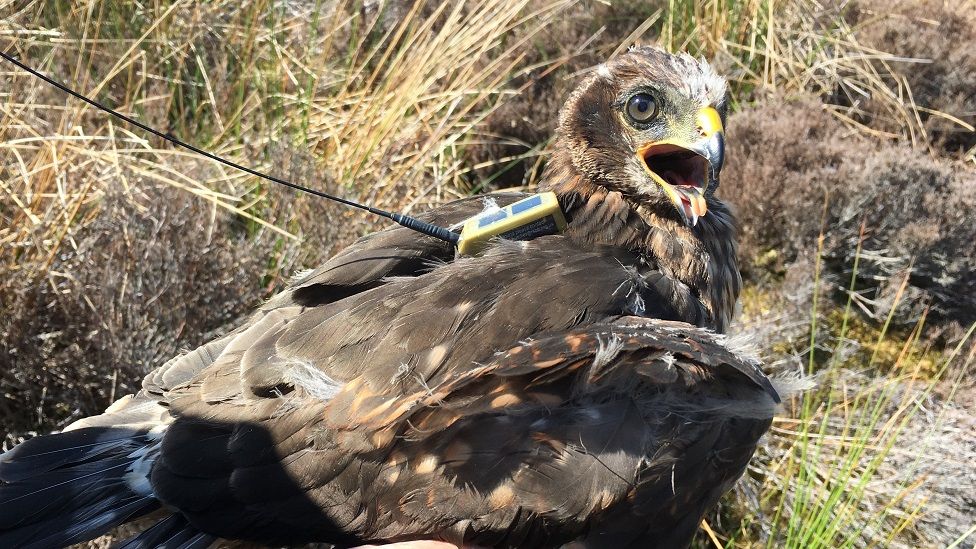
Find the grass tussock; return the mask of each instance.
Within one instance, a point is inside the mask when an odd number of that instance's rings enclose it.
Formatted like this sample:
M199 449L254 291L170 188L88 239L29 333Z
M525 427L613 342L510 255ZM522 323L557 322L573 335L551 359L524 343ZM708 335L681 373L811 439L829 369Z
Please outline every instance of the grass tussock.
M895 2L866 1L857 3L851 17L862 42L872 49L919 60L909 64L891 65L890 82L901 81L900 88L911 94L912 116L916 118L917 126L907 126L913 141L927 143L936 151L963 159L971 159L976 151L976 95L972 94L976 86L976 10L971 2L910 2L902 0ZM898 121L884 118L873 97L861 102L862 110L878 123L879 129L894 134L900 133Z
M788 388L803 380L814 387L792 394L752 463L731 504L717 511L698 539L698 547L940 547L965 538L971 512L963 493L973 480L964 465L976 446L976 436L959 431L959 425L973 422L964 402L953 402L976 358L973 324L956 346L937 354L925 343L926 319L924 312L908 332L895 332L892 322L901 300L908 299L906 276L880 330L868 330L857 313L854 299L862 248L858 246L844 306L839 308L814 298L809 311L805 348L786 350L781 340L775 354L788 358L768 365ZM761 332L770 314L753 295L748 295L744 330ZM814 276L814 296L824 280ZM769 333L755 335L769 347ZM819 261L814 273L823 273Z
M582 73L637 40L709 57L731 80L734 102L722 195L736 205L743 227L741 256L748 277L741 324L753 334L774 373L810 377L817 386L792 398L735 494L704 524L699 547L959 546L970 542L976 480L968 464L976 453L972 414L963 406L972 401L974 227L976 17L967 4L904 0L892 6L871 0L837 3L753 0L575 2L570 0L486 0L482 2L283 2L272 0L130 3L101 0L33 0L0 5L0 48L122 111L235 161L301 183L389 208L416 210L477 191L537 183L559 107ZM56 429L135 389L142 374L183 348L196 346L275 291L298 268L315 264L378 222L355 211L294 195L147 138L5 65L0 68L0 379L0 421L8 444L32 432Z

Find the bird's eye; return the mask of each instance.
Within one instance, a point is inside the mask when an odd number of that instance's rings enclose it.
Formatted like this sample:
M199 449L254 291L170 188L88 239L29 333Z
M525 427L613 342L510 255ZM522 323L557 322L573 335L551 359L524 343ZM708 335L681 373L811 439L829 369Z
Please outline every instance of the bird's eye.
M628 100L626 109L629 117L637 122L647 122L656 116L658 110L656 101L652 96L646 93L637 93Z

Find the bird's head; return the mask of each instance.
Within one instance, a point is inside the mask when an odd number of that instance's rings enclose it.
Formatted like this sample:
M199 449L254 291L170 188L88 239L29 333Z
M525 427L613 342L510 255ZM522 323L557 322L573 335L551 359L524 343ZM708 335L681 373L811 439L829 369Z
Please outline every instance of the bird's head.
M572 95L560 113L558 147L567 148L575 168L587 181L621 193L630 201L637 203L658 215L679 219L689 226L695 226L708 210L708 203L717 187L724 158L724 122L726 110L726 82L706 63L685 54L675 55L654 47L637 47L595 69Z

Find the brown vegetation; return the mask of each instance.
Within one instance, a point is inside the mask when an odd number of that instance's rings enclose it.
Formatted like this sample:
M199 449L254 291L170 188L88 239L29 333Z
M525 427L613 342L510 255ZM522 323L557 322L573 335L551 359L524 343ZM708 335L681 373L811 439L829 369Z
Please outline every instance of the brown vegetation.
M174 188L140 186L139 197L108 194L101 198L99 217L71 232L71 241L50 258L50 263L21 261L3 283L0 351L8 360L0 374L4 391L3 414L6 431L18 432L93 414L119 396L136 391L142 374L184 349L196 348L226 324L247 313L267 292L267 263L276 242L266 234L250 239L242 225L216 214L214 207Z
M832 285L846 288L857 253L860 279L855 297L860 310L875 320L881 320L891 307L902 278L911 270L907 295L902 300L896 317L898 324L912 325L925 308L931 308L929 320L940 327L948 341L957 341L976 319L976 296L970 289L976 287L976 255L969 251L976 240L976 226L970 218L976 207L976 173L961 162L929 157L899 143L879 142L854 132L827 114L820 103L767 101L733 116L729 124L730 162L722 194L734 205L742 222L741 247L744 276L767 286L800 261L801 270L809 270L809 255L823 234L826 264Z

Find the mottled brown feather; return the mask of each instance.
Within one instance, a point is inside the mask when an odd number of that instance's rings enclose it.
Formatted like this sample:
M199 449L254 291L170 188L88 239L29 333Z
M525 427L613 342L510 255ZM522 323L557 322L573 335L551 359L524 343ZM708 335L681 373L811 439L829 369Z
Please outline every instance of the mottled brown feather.
M341 411L363 395L364 382L346 384L335 398L324 403L300 386L285 395L241 396L248 404L236 412L237 423L229 428L198 423L192 384L185 389L190 397L171 402L177 419L164 442L161 464L153 471L153 481L164 500L189 514L193 523L195 490L187 479L198 479L206 497L221 499L223 524L208 524L211 532L232 537L262 538L300 526L304 535L294 539L338 539L345 535L372 541L431 537L500 546L556 546L597 527L613 532L612 540L640 546L673 525L697 518L739 475L772 414L775 394L754 365L723 348L715 336L684 324L622 316L616 320L538 336L511 349L490 353L473 369L449 363L453 375L432 377L419 391L413 384L386 383L364 392L371 402L393 402L377 415L375 406L365 406L363 416ZM342 532L309 529L307 516L277 513L278 504L308 495ZM250 447L247 430L265 433L274 446ZM377 441L370 435L393 428L394 436ZM388 373L396 369L375 362L372 368ZM199 450L209 457L204 463L195 458ZM670 492L672 474L680 492ZM212 493L219 485L227 487L224 494ZM290 481L281 483L279 467Z

